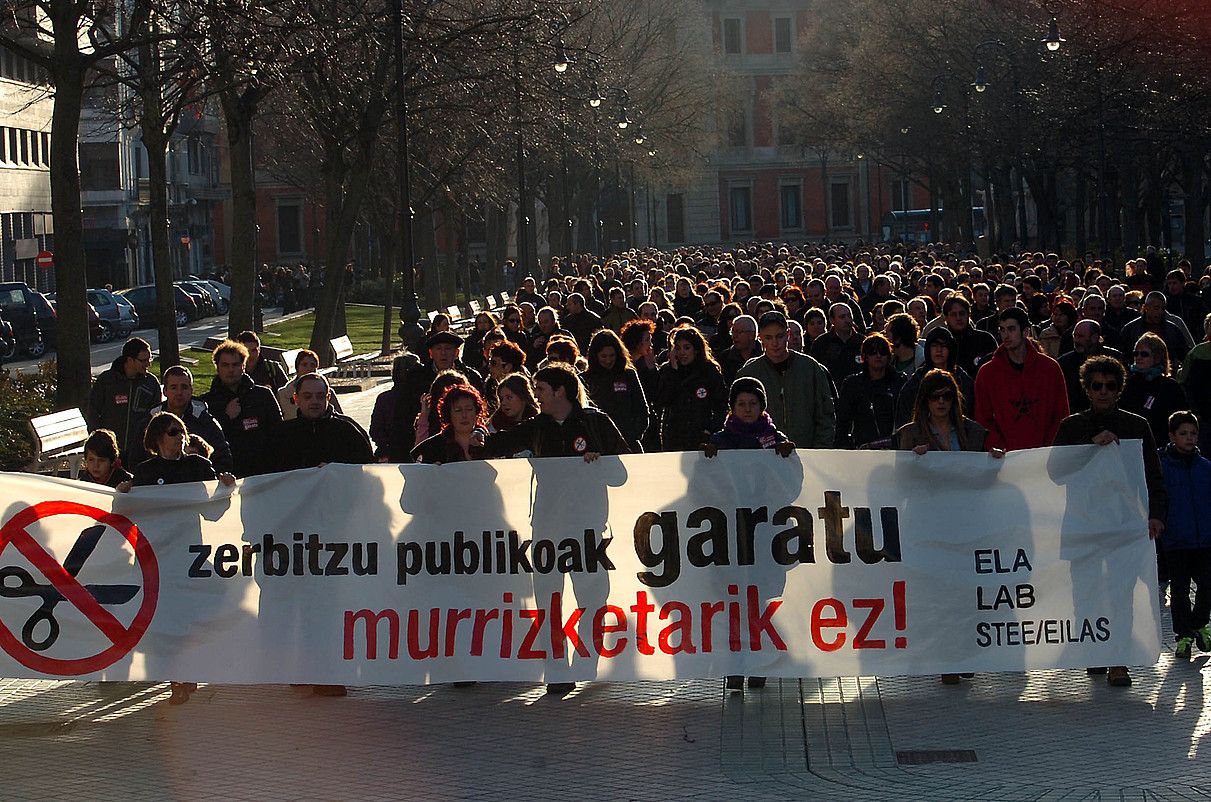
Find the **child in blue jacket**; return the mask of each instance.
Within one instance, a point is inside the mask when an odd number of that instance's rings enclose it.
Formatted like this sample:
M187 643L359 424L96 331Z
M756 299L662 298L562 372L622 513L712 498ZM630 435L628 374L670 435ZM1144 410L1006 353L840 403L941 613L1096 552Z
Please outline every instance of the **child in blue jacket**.
M1207 504L1211 496L1211 461L1201 456L1198 449L1199 421L1192 412L1180 411L1172 414L1168 420L1169 444L1159 451L1169 498L1169 505L1165 530L1160 542L1169 567L1172 623L1177 643L1175 653L1178 658L1189 659L1195 642L1202 652L1211 652L1211 631L1207 628L1211 609L1211 521ZM1191 580L1197 587L1193 608L1190 602Z

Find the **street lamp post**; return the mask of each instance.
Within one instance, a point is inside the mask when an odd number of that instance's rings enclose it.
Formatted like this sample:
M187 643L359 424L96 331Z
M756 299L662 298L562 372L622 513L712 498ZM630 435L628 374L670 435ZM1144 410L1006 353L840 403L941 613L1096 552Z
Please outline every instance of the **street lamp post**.
M964 225L968 248L975 251L975 221L972 176L971 154L968 148L967 160L961 182L960 193L964 199L965 207L961 219L965 221ZM953 77L948 73L942 73L934 77L932 84L934 94L933 107L934 113L940 115L946 111L944 91L946 85ZM969 140L971 131L970 116L970 105L965 94L963 98L964 120L964 139Z
M1012 81L1014 126L1016 133L1014 143L1015 159L1017 163L1014 167L1017 177L1017 224L1019 245L1024 248L1028 237L1024 179L1022 173L1021 120L1021 86L1019 69L1012 51L1006 43L1000 40L988 40L977 45L974 51L974 56L977 63L976 77L973 86L977 93L983 94L990 87L985 65L981 63L981 53L987 50L1000 49L1005 53Z
M415 288L412 212L411 204L408 117L407 76L404 65L402 0L393 0L392 15L396 89L397 143L396 155L397 197L397 218L400 260L403 276L399 334L404 346L411 351L418 350L424 331L418 322L421 316ZM392 280L388 282L387 306L391 305Z

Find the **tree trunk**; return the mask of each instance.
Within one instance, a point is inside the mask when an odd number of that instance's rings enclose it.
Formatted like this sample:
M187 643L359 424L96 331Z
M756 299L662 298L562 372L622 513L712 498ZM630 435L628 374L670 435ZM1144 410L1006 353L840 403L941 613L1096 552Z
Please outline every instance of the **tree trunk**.
M52 114L50 175L55 233L55 271L57 291L57 379L56 406L61 409L85 407L91 384L90 332L86 304L86 261L83 245L83 216L81 208L81 184L77 157L84 76L82 63L79 58L75 30L60 32L60 26L56 23L55 61L52 73L55 86L55 101Z
M1133 155L1128 154L1124 159L1122 165L1122 199L1123 221L1123 256L1132 259L1139 251L1141 218L1139 206L1139 176L1137 163Z
M414 235L416 239L416 256L421 269L425 304L425 308L431 310L443 309L440 282L440 272L436 256L436 245L433 212L432 207L424 206L418 211L414 228Z
M231 296L229 312L229 337L254 327L254 307L257 269L256 200L252 128L256 105L243 95L253 90L237 88L222 93L221 99L230 155L229 167L232 198L232 224L230 256L231 278Z
M1088 249L1088 241L1087 222L1089 214L1088 192L1087 194L1088 181L1086 173L1082 168L1078 168L1075 172L1074 204L1077 210L1076 220L1075 245L1077 253L1083 256Z
M485 275L485 290L491 294L505 289L502 274L502 267L507 258L507 237L508 229L507 212L492 204L486 204L485 209L485 223L487 243Z
M325 257L325 281L316 311L309 347L321 355L325 365L331 364L329 355L331 338L337 333L338 311L343 305L347 262L350 243L367 189L371 165L371 152L363 152L352 169L347 169L339 157L326 158L324 169L326 173L325 209L328 227Z
M1205 260L1205 237L1204 212L1206 208L1207 194L1204 163L1206 154L1202 147L1193 146L1182 150L1183 183L1185 190L1184 212L1185 220L1185 257L1189 259L1196 274L1200 274Z
M149 216L158 325L160 360L160 370L180 363L178 331L168 226L167 170L166 165L167 139L159 129L159 114L148 117L142 131L143 142L148 155L149 199Z

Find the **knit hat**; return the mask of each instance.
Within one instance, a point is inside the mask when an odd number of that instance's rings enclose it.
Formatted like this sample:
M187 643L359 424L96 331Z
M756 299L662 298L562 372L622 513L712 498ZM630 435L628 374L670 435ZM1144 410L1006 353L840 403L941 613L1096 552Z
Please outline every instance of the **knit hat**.
M766 391L761 381L752 377L739 377L732 383L729 394L729 408L733 408L740 393L749 393L755 395L759 400L762 411L765 411L767 404Z

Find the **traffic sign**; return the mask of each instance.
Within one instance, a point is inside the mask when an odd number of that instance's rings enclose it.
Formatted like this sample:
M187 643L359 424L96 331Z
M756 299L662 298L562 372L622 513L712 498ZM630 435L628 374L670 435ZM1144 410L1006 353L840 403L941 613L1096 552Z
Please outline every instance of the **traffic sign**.
M38 253L34 259L36 267L44 269L51 269L54 265L54 259L52 251L43 250Z
M74 502L48 500L23 509L0 528L0 556L10 544L48 581L49 585L35 585L31 574L29 584L13 587L5 584L6 595L41 595L44 601L64 599L80 611L112 644L97 654L80 658L53 657L39 653L55 641L43 641L36 650L30 646L25 632L18 638L0 619L0 648L24 666L41 673L58 676L76 676L97 672L115 663L131 651L146 631L154 615L159 593L159 571L153 549L138 527L123 516ZM33 523L60 515L88 518L124 538L134 551L135 562L141 574L143 596L138 610L129 625L122 624L104 605L116 602L106 596L107 586L83 585L75 576L87 554L71 555L61 563L29 534L28 529ZM53 621L53 611L41 614L42 619Z

